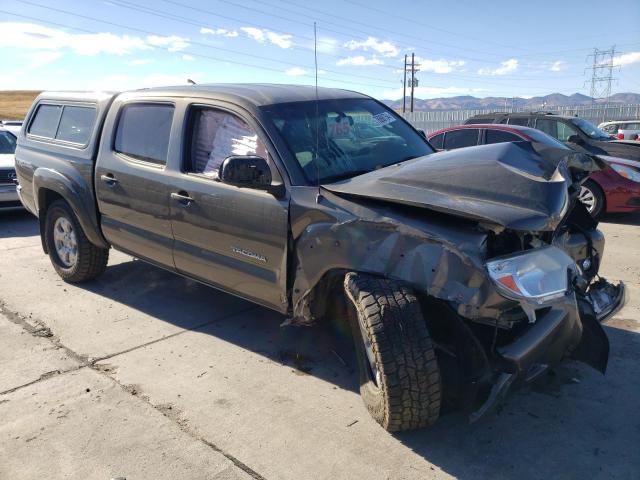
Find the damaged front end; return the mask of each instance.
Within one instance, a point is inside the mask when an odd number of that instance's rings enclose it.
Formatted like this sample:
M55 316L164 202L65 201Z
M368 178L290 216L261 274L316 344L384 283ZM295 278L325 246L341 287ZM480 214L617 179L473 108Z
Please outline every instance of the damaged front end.
M328 307L329 280L352 270L394 279L410 284L423 301L423 311L437 349L445 391L476 420L490 411L515 383L531 381L568 356L605 373L610 345L601 324L625 304L624 284L613 285L597 275L604 249L604 236L577 197L582 182L601 166L598 159L570 151L528 144L499 144L436 154L389 167L339 183L324 186L319 202L311 191L294 192L291 206L293 239L295 246L292 322L309 323L322 316Z

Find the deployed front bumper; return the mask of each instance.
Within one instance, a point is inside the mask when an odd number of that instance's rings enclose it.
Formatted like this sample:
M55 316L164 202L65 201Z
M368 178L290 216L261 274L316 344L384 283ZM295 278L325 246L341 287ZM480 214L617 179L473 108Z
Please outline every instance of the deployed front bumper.
M557 364L565 357L570 357L585 363L602 372L606 371L609 353L609 341L600 323L614 315L626 302L626 292L624 284L614 285L602 280L592 284L586 295L571 294L551 306L536 313L536 320L519 336L513 342L496 349L497 356L495 368L496 373L487 398L470 416L471 421L477 420L489 411L503 398L514 383L529 382L551 367Z

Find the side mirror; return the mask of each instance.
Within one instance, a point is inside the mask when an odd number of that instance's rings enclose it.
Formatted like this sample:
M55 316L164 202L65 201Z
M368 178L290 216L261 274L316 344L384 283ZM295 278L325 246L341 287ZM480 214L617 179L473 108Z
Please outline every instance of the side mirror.
M572 135L568 137L567 142L577 144L582 144L583 142L582 138L578 135Z
M258 156L230 156L225 159L219 168L219 180L224 183L240 187L250 188L268 191L278 198L284 195L284 185L280 184L276 185L272 185L272 178L271 171L266 160Z

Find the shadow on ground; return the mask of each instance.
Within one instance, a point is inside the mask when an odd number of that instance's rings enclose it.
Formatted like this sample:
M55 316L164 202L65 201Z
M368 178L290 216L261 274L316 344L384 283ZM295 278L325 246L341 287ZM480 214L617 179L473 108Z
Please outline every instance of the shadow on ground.
M623 225L640 226L640 212L636 213L629 214L625 213L611 213L604 216L600 221L604 223L609 223Z
M39 235L39 228L37 218L23 210L14 210L10 211L0 211L0 225L3 225L0 229L0 239L6 238L27 237Z
M611 341L611 356L607 375L603 376L576 362L567 361L536 384L512 393L503 407L476 424L469 425L463 415L458 413L445 414L432 428L393 435L395 439L444 471L459 478L510 478L517 476L528 478L632 478L640 469L640 458L637 454L637 444L640 437L640 417L637 412L640 396L637 380L640 376L640 364L637 359L640 343L640 335L630 331L635 321L617 319L606 329ZM286 317L241 300L235 314L207 322L205 312L219 308L221 301L230 300L226 294L139 261L134 260L109 267L100 279L84 286L89 290L175 325L212 335L345 389L358 392L356 361L346 329L339 324L309 328L280 326Z

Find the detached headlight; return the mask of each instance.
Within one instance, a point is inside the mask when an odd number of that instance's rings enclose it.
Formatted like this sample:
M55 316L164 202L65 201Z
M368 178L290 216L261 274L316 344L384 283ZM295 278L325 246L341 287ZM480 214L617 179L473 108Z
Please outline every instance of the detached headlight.
M610 163L611 168L613 168L618 174L627 179L636 182L640 182L640 172L636 170L631 167L613 163Z
M508 297L517 299L524 298L532 300L538 304L542 304L550 300L564 296L568 288L568 269L575 269L575 263L572 258L557 247L550 246L529 251L525 253L501 258L487 262L486 266L490 276L504 295Z

